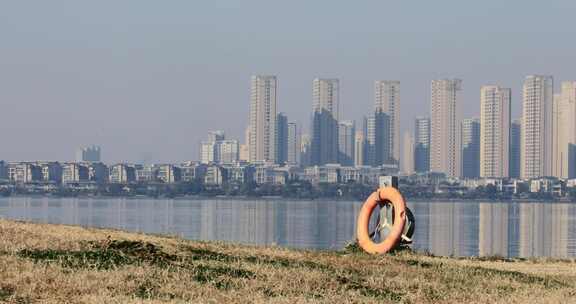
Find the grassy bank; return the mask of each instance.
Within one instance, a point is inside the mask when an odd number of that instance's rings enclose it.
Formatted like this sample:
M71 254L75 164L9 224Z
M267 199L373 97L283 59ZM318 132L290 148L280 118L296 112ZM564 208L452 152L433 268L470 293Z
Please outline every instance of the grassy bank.
M373 303L387 302L420 303L493 303L576 302L576 261L540 260L459 259L426 256L405 251L386 256L376 257L353 251L331 252L318 252L185 241L180 239L137 234L111 230L86 229L68 226L33 224L0 220L0 302L17 303L161 303L165 302L184 303Z

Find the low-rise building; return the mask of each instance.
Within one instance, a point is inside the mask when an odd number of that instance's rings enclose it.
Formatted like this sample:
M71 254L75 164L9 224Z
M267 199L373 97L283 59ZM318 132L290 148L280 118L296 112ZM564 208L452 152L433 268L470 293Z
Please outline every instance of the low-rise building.
M125 184L132 183L136 181L136 175L134 166L126 164L117 164L110 167L109 180L112 183L121 184Z
M189 161L180 165L181 173L181 178L183 182L191 182L203 180L205 176L207 168L207 165L196 162Z
M15 163L9 163L7 167L8 171L8 178L10 182L19 184L26 183L38 182L42 181L43 177L42 167L38 166L36 163L24 162L17 162Z
M164 165L160 165L156 166L156 180L165 183L173 183L180 182L181 180L181 170L179 167L169 164L162 164Z
M64 163L62 167L62 183L67 184L89 182L89 168L83 164L77 163Z
M222 167L214 165L206 167L206 170L204 178L204 184L206 185L215 186L219 186L223 185L226 180L226 170Z

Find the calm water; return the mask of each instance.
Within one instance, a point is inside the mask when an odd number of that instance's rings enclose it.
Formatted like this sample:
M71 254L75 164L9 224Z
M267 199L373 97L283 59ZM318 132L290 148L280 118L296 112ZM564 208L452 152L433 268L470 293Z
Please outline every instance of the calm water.
M151 200L145 199L35 198L14 197L0 199L0 217L47 223L59 223L98 227L109 227L132 231L178 235L185 238L199 240L218 240L250 244L259 244L318 249L340 249L350 240L354 238L356 217L362 203L358 202L259 200ZM539 203L409 202L408 206L412 209L417 221L413 248L439 255L469 256L488 255L529 257L533 256L576 257L576 204Z

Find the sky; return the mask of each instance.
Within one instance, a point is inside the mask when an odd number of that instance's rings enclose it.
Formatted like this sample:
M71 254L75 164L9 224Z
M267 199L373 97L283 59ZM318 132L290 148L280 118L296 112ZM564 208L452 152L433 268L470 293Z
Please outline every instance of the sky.
M378 79L401 81L401 132L412 130L414 116L429 115L431 79L463 78L462 105L464 117L479 117L479 88L488 83L512 88L513 118L520 116L522 81L527 74L553 75L557 89L561 81L576 79L576 46L574 16L576 1L489 0L479 1L360 1L296 0L194 1L102 0L96 1L62 0L40 1L20 0L16 1L0 0L0 159L11 161L38 160L71 161L78 145L100 144L105 162L176 162L198 159L198 144L210 130L224 130L229 138L243 139L248 119L251 74L272 74L278 76L278 107L289 119L308 127L312 105L312 80L316 77L340 78L341 118L357 120L372 111L374 101L373 84Z

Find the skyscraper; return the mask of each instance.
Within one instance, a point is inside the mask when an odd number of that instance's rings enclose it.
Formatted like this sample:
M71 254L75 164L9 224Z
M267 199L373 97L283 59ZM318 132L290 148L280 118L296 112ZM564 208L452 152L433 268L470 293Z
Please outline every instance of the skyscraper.
M276 153L276 145L277 125L276 121L277 117L277 80L275 76L266 76L260 75L251 77L251 98L249 124L250 131L249 138L249 161L253 162L260 161L275 161Z
M561 178L572 178L576 177L576 81L567 81L562 82L560 94L554 95L553 120L553 171L552 175Z
M480 119L476 118L471 119L463 119L461 125L461 142L462 146L461 157L462 161L461 168L461 176L465 178L478 178L480 174Z
M300 137L301 136L299 127L296 123L290 122L292 123L288 123L288 145L287 162L289 165L296 166L300 165L300 152L301 148Z
M354 157L355 155L354 164L356 166L363 166L365 163L365 148L366 146L364 133L361 131L357 131L355 137L355 148Z
M403 139L403 151L401 161L401 171L405 174L410 174L414 173L414 140L410 132L405 132Z
M414 142L415 140L414 155L414 170L417 172L426 172L430 171L430 119L426 117L417 117L415 121Z
M552 173L553 131L552 133L553 121L553 80L552 76L531 75L526 77L523 87L522 131L521 142L521 178L530 178L546 176L550 176Z
M391 156L397 163L400 159L400 114L399 110L400 106L400 81L379 80L375 82L375 111L379 111L387 114L389 121L389 133L388 137L389 141L388 147L389 145L391 152Z
M367 161L368 165L377 167L385 164L389 164L394 161L391 153L389 136L390 136L389 128L390 122L388 114L377 110L374 114L369 117L367 121Z
M355 159L355 140L356 130L354 121L346 120L348 121L341 121L339 124L339 128L338 132L339 136L339 163L344 166L353 166Z
M277 116L277 125L276 148L276 163L283 164L287 162L288 158L288 120L287 116L283 113L279 113Z
M521 150L521 119L516 119L512 121L510 131L510 146L509 151L510 149L509 166L509 177L514 178L520 178Z
M330 163L338 163L338 135L339 103L339 83L338 79L317 79L313 80L313 119L312 124L311 161L312 165L322 165Z
M480 124L481 128L480 133L480 176L502 178L509 176L510 136L511 95L511 89L494 86L483 86L481 90L480 110L481 108Z
M430 155L430 169L434 172L444 173L450 177L456 177L460 175L460 138L459 134L460 128L460 94L462 81L459 79L442 79L440 80L433 80L431 84L431 132Z

